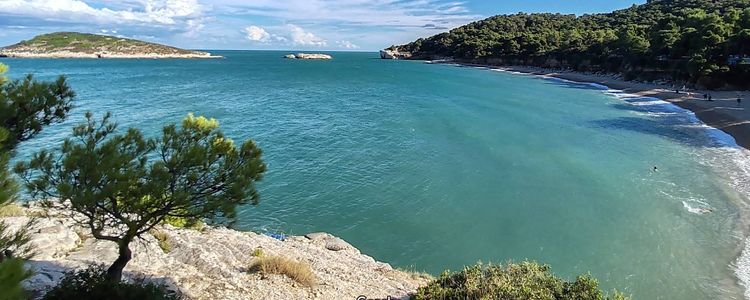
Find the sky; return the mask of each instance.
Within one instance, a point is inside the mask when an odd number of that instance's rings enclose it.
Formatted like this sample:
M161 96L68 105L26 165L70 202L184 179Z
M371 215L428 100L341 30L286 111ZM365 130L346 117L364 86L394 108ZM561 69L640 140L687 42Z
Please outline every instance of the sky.
M132 38L192 49L245 49L371 51L409 42L421 37L428 37L489 16L521 12L556 12L570 14L605 12L645 3L645 0L388 0L0 0L0 46L10 45L43 33L62 31L73 31L104 34Z

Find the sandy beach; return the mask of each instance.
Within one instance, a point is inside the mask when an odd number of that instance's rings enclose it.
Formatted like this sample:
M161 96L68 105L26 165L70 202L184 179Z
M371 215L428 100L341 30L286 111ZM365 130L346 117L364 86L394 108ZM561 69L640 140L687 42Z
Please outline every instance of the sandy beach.
M678 94L671 86L648 83L643 83L623 80L612 76L550 70L541 68L512 66L514 67L492 67L504 70L558 78L580 82L588 82L600 84L632 94L658 98L669 102L695 113L700 120L708 125L721 130L731 135L740 146L750 150L750 91L715 91L686 89ZM706 101L703 97L704 93L712 95L713 101ZM743 103L738 105L737 100L738 96L742 98Z

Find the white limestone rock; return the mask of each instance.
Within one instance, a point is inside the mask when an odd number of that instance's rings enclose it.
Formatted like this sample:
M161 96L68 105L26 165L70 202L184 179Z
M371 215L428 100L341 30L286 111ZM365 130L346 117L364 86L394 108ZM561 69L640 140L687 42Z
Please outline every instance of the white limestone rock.
M156 228L165 234L172 250L167 253L159 247L158 241L149 234L131 244L133 258L125 269L125 279L141 277L173 287L192 299L355 299L362 294L370 298L384 299L390 296L394 299L405 298L420 286L427 283L427 279L394 269L388 264L376 261L341 239L326 233L314 233L301 237L290 237L283 241L251 232L242 232L224 228L208 227L201 231L175 228L167 225ZM36 273L23 284L37 297L58 283L65 272L96 264L109 265L117 257L116 246L113 242L95 240L69 218L53 212L51 217L40 218L31 228L32 241L39 251L37 255L28 262L28 267ZM304 288L285 276L274 275L264 279L258 274L246 271L254 258L252 252L261 247L266 255L283 256L310 265L318 280L318 285ZM28 221L29 217L0 218L14 228L20 228Z
M334 58L330 55L324 54L314 54L302 53L299 53L295 54L289 54L285 56L285 58L290 59L311 60L330 60Z

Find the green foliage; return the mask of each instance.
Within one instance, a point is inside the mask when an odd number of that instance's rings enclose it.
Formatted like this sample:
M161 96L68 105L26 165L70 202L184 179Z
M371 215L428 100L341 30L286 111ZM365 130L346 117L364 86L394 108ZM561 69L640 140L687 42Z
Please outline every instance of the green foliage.
M30 162L17 164L16 171L24 180L29 191L36 197L52 200L86 217L79 223L89 228L95 238L117 243L121 254L110 269L110 278L119 280L122 270L132 256L128 243L169 218L185 219L188 224L204 220L216 222L231 222L236 218L236 206L250 203L257 204L259 199L254 183L261 179L266 167L261 160L261 150L250 140L238 146L219 131L217 120L189 115L180 126L172 125L164 127L161 138L147 138L137 129L128 129L125 134L116 134L117 126L109 121L109 113L98 123L88 112L87 122L74 128L73 138L66 139L58 153L42 151L34 155Z
M8 79L3 75L7 72L8 68L7 66L1 63L0 64L0 85L1 85Z
M41 82L34 80L30 74L22 80L18 80L7 82L0 87L0 127L7 129L3 150L13 149L17 143L31 138L40 132L44 126L63 121L67 116L72 106L72 101L75 95L68 85L64 77L59 78L53 82Z
M40 132L43 126L56 122L62 121L67 115L74 94L68 87L63 77L53 83L37 82L29 75L25 80L8 82L4 74L8 70L7 66L0 64L0 215L4 217L19 215L19 208L13 204L17 190L17 186L8 169L8 165L11 154L18 142L31 138ZM11 299L27 299L20 283L25 279L30 276L30 272L24 269L23 260L33 255L33 251L28 231L24 228L12 231L5 222L0 221L0 292L0 300Z
M1 261L0 262L0 300L21 300L28 299L28 296L19 283L31 276L31 273L24 268L23 260L19 259L6 259Z
M25 259L33 256L33 251L32 246L30 243L30 235L28 231L23 229L11 231L7 224L4 222L0 221L0 262L2 262L4 258L4 253L8 252L12 254L14 258L18 258ZM13 204L6 204L2 206L8 206Z
M8 137L8 131L1 127L0 128L0 206L6 205L10 203L13 197L17 191L17 187L15 182L12 178L8 169L8 166L10 158L10 153L7 151L3 151L4 147L3 146Z
M133 283L115 282L109 281L106 276L106 269L99 267L90 267L90 268L74 272L68 272L58 285L44 295L42 299L49 300L97 300L101 299L116 300L170 300L183 299L182 296L175 292L167 290L165 286L149 283L142 280L137 280Z
M0 262L3 261L4 253L8 251L13 254L13 258L18 258L25 259L33 256L33 251L32 246L30 243L30 236L28 231L24 230L16 230L12 232L11 231L5 222L0 221Z
M10 158L10 154L6 151L2 150L7 148L4 146L9 138L10 133L4 128L0 127L0 206L7 204L15 194L16 190L15 182L12 180L8 171L8 165ZM6 79L4 75L8 69L6 65L0 63L0 87L4 87Z
M0 206L5 211L9 211L18 188L8 169L10 155L18 142L27 140L38 134L44 126L64 120L70 108L74 93L68 86L63 77L54 82L38 82L30 75L23 80L0 83ZM0 252L11 251L15 257L25 258L31 255L28 232L22 230L11 233L4 222L0 222ZM0 65L0 78L7 69L6 65Z
M590 300L602 300L606 299L621 300L628 298L616 291L612 297L607 297L598 287L598 282L589 275L580 276L573 282L565 281L551 274L549 266L541 265L531 262L524 262L519 264L510 263L505 266L497 265L491 265L485 266L481 264L465 267L463 271L452 273L447 271L426 286L419 288L413 299L447 300L480 299L492 300L509 299Z
M546 67L564 67L582 71L598 71L630 73L643 77L663 77L694 82L707 78L745 88L750 87L750 67L737 64L730 64L730 57L750 56L750 0L660 0L605 14L593 14L580 16L557 14L528 14L502 15L475 22L426 39L421 39L398 48L412 53L414 57L431 59L448 57L476 63L532 65Z
M167 224L173 226L177 228L183 228L196 230L200 230L207 225L201 220L197 220L194 218L174 217L168 216L164 218L162 223Z

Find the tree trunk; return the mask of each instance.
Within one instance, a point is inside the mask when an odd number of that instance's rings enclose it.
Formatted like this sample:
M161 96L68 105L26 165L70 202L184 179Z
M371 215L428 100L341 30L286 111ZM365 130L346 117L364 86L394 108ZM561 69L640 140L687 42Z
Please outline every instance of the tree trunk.
M108 268L107 273L107 278L113 281L119 282L122 278L122 274L125 267L132 257L132 253L129 248L129 244L130 240L124 240L119 243L119 255L115 262Z

